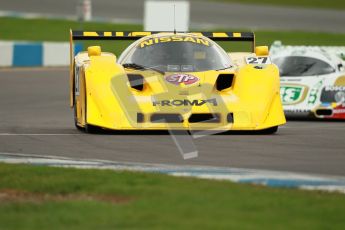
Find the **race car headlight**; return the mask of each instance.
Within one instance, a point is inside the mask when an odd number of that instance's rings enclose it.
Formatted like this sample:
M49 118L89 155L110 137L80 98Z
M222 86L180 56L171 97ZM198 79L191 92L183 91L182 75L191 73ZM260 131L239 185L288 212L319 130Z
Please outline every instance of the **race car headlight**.
M218 91L222 91L223 90L231 87L233 82L234 76L234 74L220 74L217 79L216 82L216 88Z
M144 88L144 77L142 75L138 74L127 74L128 78L131 88L135 89L139 91L142 91Z
M334 97L335 97L335 101L338 103L344 103L345 101L345 92L341 91L340 91L336 93Z

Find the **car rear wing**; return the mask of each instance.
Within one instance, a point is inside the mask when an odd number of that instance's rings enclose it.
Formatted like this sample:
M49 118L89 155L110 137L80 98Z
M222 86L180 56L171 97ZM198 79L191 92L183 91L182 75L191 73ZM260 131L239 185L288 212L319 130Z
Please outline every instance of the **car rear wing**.
M156 31L150 32L135 32L107 31L71 31L71 36L73 40L136 40L145 36L162 33L168 33L166 32L160 32ZM178 33L185 33L205 36L215 41L250 41L255 42L255 36L253 32L175 32Z
M138 32L133 31L129 32L121 31L74 31L70 31L71 58L73 58L72 48L73 44L73 41L78 40L136 40L146 36L155 34L164 33L168 32L160 32L156 31L150 32ZM255 53L255 34L252 32L187 32L190 34L201 35L215 41L247 41L252 43L252 49ZM188 33L186 32L176 32L179 33Z

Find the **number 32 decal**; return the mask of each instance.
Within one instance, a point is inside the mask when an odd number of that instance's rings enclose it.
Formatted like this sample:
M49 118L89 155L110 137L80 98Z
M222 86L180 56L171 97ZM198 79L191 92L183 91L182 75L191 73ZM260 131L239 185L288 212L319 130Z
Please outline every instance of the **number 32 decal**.
M269 57L268 56L265 56L261 57L246 57L246 63L249 64L271 64L271 61Z

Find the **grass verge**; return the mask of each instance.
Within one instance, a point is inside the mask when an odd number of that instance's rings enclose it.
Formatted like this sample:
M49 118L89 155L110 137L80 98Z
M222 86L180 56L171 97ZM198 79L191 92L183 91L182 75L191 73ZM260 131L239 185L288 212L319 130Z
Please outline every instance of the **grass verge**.
M106 31L140 31L144 28L140 25L118 24L92 22L82 23L70 20L50 19L27 19L0 17L0 40L15 40L38 41L69 41L69 30L71 29L75 30ZM132 42L124 41L86 41L82 42L85 48L90 45L101 45L104 51L114 52L117 56Z
M213 1L226 2L233 3L233 2L249 4L259 4L268 5L287 6L294 7L313 8L334 9L343 10L345 9L345 5L343 0L330 0L326 1L322 0L259 0L261 1L253 0L211 0Z
M273 229L326 229L330 227L334 229L342 229L345 224L345 196L340 194L333 194L286 189L279 189L217 181L171 177L166 175L130 172L116 172L108 170L96 170L55 168L39 166L0 164L0 217L1 229L122 229L126 228L137 229Z
M8 18L4 17L0 19L0 40L17 40L40 41L68 41L69 37L69 29L71 28L75 30L128 31L139 31L144 28L140 25L113 24L109 23L84 23L82 24L75 21L63 20L31 19ZM336 34L286 31L288 32L278 31L260 31L256 31L257 45L269 45L276 40L281 40L284 44L297 45L345 45L345 34ZM85 48L89 45L101 45L104 51L114 52L117 56L132 42L122 41L86 41L84 45ZM221 45L228 51L236 51L241 50L244 46L239 43L222 42ZM235 29L217 29L217 31L230 31Z

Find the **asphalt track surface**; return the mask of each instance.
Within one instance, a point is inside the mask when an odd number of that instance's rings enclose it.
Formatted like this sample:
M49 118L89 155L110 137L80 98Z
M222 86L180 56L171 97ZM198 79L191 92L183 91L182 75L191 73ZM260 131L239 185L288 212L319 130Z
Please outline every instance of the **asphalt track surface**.
M132 134L121 133L96 135L83 133L75 129L73 122L73 113L68 104L68 71L65 67L60 69L0 69L0 153L35 154L45 156L58 156L85 159L97 159L124 162L150 163L231 167L286 171L345 176L345 122L327 122L291 121L280 129L276 135L215 135L194 139L194 143L199 153L197 158L187 160L183 159L170 135L166 133L144 133L140 132Z
M345 12L341 10L307 9L288 7L278 7L258 5L237 4L233 3L229 4L225 3L199 0L191 0L191 20L192 26L203 27L242 28L255 30L258 29L281 30L316 31L324 32L345 33L345 28L344 24L345 18ZM14 11L30 13L38 13L46 15L61 17L66 16L75 17L76 11L76 5L79 0L24 0L0 0L0 11ZM118 22L127 22L142 23L143 19L143 12L144 0L93 0L93 14L95 18L109 19L114 19Z

